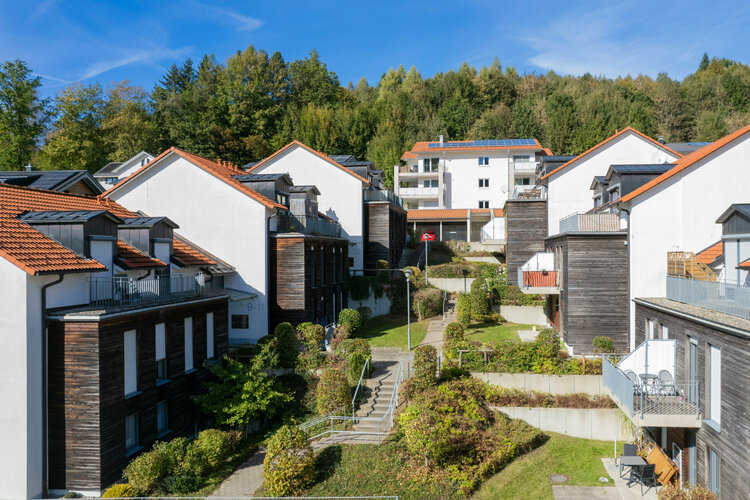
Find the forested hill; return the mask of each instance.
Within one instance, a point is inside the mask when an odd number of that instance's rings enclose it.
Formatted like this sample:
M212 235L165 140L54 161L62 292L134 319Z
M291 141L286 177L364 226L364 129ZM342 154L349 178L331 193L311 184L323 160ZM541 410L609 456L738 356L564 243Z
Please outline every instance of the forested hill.
M279 52L270 55L251 46L220 63L208 55L198 63L188 60L169 69L150 92L123 82L104 89L99 84L69 86L48 102L34 98L39 81L22 61L6 62L0 69L0 169L16 169L30 161L42 168L97 170L109 161L121 161L141 150L157 153L173 145L210 158L220 158L241 164L262 158L295 138L328 154L349 153L372 160L390 176L402 153L418 140L434 140L441 134L451 140L534 137L556 154L580 153L628 124L653 137L664 136L667 141L712 141L750 122L750 68L744 64L705 56L693 74L678 82L666 76L608 79L587 74L579 77L561 76L554 73L519 75L515 69L495 63L479 70L466 64L456 70L425 78L415 69L389 69L374 86L364 80L345 88L314 50L307 58L287 63Z

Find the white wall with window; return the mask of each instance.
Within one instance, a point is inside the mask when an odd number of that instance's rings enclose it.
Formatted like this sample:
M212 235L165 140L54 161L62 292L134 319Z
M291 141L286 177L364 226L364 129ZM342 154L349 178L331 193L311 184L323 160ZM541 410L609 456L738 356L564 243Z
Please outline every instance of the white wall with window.
M193 369L194 369L194 353L193 334L193 317L186 317L184 320L184 357L185 373Z
M138 391L138 362L137 355L138 351L137 344L137 334L136 330L129 330L123 333L124 349L124 395L128 396Z

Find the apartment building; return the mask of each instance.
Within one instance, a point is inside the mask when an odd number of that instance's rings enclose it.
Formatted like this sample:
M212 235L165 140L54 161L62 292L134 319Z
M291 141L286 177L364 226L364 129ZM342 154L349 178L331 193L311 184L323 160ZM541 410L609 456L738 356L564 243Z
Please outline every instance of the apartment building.
M0 184L0 281L3 293L0 303L0 347L8 358L0 370L0 395L8 410L0 415L0 490L6 498L33 498L73 490L95 495L121 477L122 470L135 453L159 439L194 433L197 420L191 396L203 390L204 360L222 356L227 344L227 293L214 285L221 281L216 273L232 271L173 232L178 226L166 217L146 218L109 200Z
M154 155L144 151L141 151L125 161L121 162L111 162L92 175L105 189L109 189L154 159Z

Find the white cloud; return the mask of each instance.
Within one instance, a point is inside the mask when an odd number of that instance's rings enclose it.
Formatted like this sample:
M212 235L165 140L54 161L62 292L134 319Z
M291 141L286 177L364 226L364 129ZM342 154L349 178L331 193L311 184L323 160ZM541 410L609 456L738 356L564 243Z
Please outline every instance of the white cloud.
M263 21L259 19L222 8L210 5L202 4L198 4L220 16L227 17L233 20L237 23L237 31L255 31L264 25Z
M184 47L176 49L160 48L143 50L120 57L96 63L88 67L77 81L83 81L120 67L136 63L152 63L159 60L179 58L187 55L193 49L190 47Z
M45 15L61 2L58 0L43 0L35 7L31 15L32 19L35 19Z

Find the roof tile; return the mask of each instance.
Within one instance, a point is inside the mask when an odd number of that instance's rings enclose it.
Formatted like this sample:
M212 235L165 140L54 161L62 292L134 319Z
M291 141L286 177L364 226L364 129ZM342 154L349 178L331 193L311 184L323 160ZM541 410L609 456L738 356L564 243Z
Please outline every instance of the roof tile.
M466 219L468 214L468 209L414 209L407 211L407 220L434 219Z

